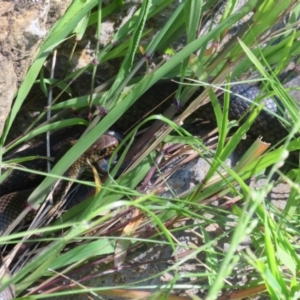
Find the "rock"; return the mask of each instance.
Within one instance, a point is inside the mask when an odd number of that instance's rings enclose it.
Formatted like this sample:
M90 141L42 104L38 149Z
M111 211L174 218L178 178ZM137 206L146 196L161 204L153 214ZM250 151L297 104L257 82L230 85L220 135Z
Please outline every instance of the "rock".
M56 0L52 1L48 0L32 1L10 1L0 0L0 63L2 70L0 77L0 134L1 134L15 94L22 81L40 46L49 31L57 20L63 15L72 0L62 1Z

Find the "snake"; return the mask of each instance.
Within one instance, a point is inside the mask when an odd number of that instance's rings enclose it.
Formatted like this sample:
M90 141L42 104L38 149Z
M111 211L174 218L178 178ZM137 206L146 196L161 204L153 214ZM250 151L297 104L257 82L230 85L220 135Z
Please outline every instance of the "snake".
M15 171L14 174L20 178L18 182L29 189L20 192L15 190L23 187L9 184L10 177L0 184L0 232L5 231L15 218L20 214L33 187L31 182L37 183L25 173L20 171ZM153 86L117 121L113 127L115 131L123 132L136 122L137 117L161 103L164 98L175 92L178 88L178 84L171 81L164 81ZM262 135L265 142L276 143L282 139L287 135L287 130L281 123L275 115L282 114L280 103L269 97L263 97L262 103L266 105L249 130L249 134L257 137ZM72 178L78 178L85 169L89 167L88 160L93 163L110 154L119 143L119 139L112 135L107 134L100 137L63 175ZM247 115L253 102L257 97L262 96L262 92L259 87L252 85L239 83L231 86L229 113L229 120L238 120ZM210 102L193 113L192 117L212 121L214 118L214 111ZM45 143L16 154L16 157L22 156L35 155L38 153L45 153ZM71 181L62 181L56 189L57 199L62 199L67 193L71 185ZM0 293L0 299L7 300L12 299L13 286L10 286ZM42 168L37 161L27 163L26 167L38 169ZM181 109L177 101L173 97L171 105L177 105L179 110ZM163 109L159 106L158 111L154 109L153 113L158 113ZM54 155L59 155L57 150L54 146L53 151ZM222 97L219 97L219 101L222 107L223 101ZM77 140L73 140L69 144L71 147ZM201 93L203 89L198 89L197 94ZM62 137L58 135L57 140L61 141Z
M82 173L93 164L113 153L119 143L119 139L115 136L110 134L104 134L94 143L73 163L71 167L66 170L63 175L71 179L78 179ZM16 191L5 195L0 198L0 233L3 233L18 216L21 213L25 206L28 198L33 191L33 188L21 191ZM59 201L62 201L68 192L72 184L72 181L60 180L53 193L54 205ZM12 285L0 292L0 300L9 300L14 298L14 289ZM67 149L73 146L78 141L74 140L71 140L64 144L63 149L58 153L58 157L60 157L65 153ZM0 265L4 266L6 274L9 278L10 274L8 269L4 264L2 256L0 258Z

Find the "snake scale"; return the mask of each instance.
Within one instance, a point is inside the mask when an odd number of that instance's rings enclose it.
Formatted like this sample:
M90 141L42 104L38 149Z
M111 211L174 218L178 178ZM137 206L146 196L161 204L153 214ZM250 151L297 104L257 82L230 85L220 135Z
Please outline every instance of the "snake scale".
M12 176L10 176L0 184L0 231L3 232L22 210L31 191L31 189L38 183L26 173L19 171L14 171ZM127 113L120 118L115 124L114 129L123 132L136 122L137 118L157 105L165 98L172 94L179 87L176 83L169 81L159 83L151 88L129 109ZM258 87L246 84L236 84L231 86L229 119L239 120L249 109L252 101L261 95L261 91ZM287 131L273 114L266 110L262 111L250 129L249 134L255 137L263 136L263 140L272 144L276 143L287 135ZM109 153L119 141L111 136L99 137L99 140L84 153L64 175L77 178L87 166L87 158L95 162ZM208 103L193 113L194 117L206 120L210 120L214 119L214 112L210 103ZM21 152L9 158L21 156L40 155L45 155L45 143L41 143L36 146ZM280 110L275 102L270 98L266 98L262 101L267 109L276 114L280 114ZM55 138L55 133L53 136L53 147L52 152L54 156L58 154L60 148L59 143L63 138L58 134ZM63 181L58 188L57 194L61 194L59 200L66 194L70 186L69 182ZM24 164L29 168L43 169L45 163L40 161L28 162ZM12 286L0 293L0 300L11 300ZM15 178L19 178L16 184L10 184ZM156 109L153 113L159 113L164 108L160 107L158 112ZM30 190L19 192L17 191L25 188ZM222 105L222 95L219 99ZM82 133L81 129L76 132ZM170 102L164 105L170 105ZM73 140L70 145L74 144Z

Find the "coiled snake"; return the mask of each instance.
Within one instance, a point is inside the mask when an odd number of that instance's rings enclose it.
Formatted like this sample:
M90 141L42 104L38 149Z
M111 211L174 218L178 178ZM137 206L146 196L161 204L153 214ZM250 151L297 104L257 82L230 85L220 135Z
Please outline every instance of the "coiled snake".
M153 87L138 101L132 106L126 115L122 116L116 124L115 128L122 131L126 130L129 126L135 122L136 116L140 116L141 112L149 110L178 88L177 84L170 82L163 82ZM118 143L118 139L111 136L104 136L102 137L81 156L64 175L73 178L77 178L88 165L87 158L92 163L109 154L115 148ZM31 190L22 193L14 192L10 193L9 186L1 185L1 191L10 194L0 197L0 231L3 232L22 210L29 194ZM229 116L230 119L239 119L251 107L251 102L262 93L259 88L245 84L239 84L231 86L231 93ZM253 125L249 133L257 137L261 134L266 142L275 143L286 136L287 131L274 115L265 110L263 110ZM214 111L209 103L194 113L195 117L211 120L214 118ZM59 199L63 198L70 187L70 182L63 181L57 188L57 194L60 194ZM276 114L280 113L278 107L270 97L262 101L267 108ZM9 287L0 294L0 299L7 300L12 298L11 292L13 288ZM250 101L245 100L246 97Z

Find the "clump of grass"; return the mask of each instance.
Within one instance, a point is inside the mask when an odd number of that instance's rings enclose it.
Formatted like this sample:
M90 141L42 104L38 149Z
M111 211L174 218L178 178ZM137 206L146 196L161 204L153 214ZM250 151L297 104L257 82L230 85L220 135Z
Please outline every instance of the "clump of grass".
M119 164L109 173L105 182L101 184L88 183L98 188L98 193L65 213L53 226L1 237L3 243L42 233L43 249L33 254L33 259L18 269L4 287L14 282L18 295L31 296L35 299L81 293L115 296L125 295L129 298L145 297L175 299L174 293L179 290L198 289L206 294L206 299L217 299L219 294L227 295L232 299L255 296L260 293L267 293L271 299L296 299L298 291L298 273L299 259L297 255L298 217L296 213L299 191L298 183L299 171L295 170L287 176L278 171L288 151L299 149L299 140L293 140L300 128L299 117L292 100L275 77L298 53L299 45L294 14L299 9L294 1L265 1L260 4L251 0L234 12L237 1L229 1L222 12L221 17L199 34L198 30L214 8L214 3L195 1L182 1L161 29L143 50L143 56L138 55L139 46L143 41L146 26L153 16L165 10L172 1L143 1L135 16L117 30L111 42L100 50L97 44L95 62L66 76L61 82L56 81L56 85L66 90L72 80L87 70L92 70L91 91L87 95L52 104L50 108L53 113L72 107L78 110L97 105L108 110L107 116L97 115L90 124L82 118L48 121L29 129L23 137L6 147L5 141L14 120L50 53L73 32L79 35L89 26L96 23L99 40L104 15L108 17L122 7L122 1L115 0L108 8L102 8L101 1L74 1L66 13L49 33L18 92L1 140L5 152L34 136L56 129L81 123L87 125L88 130L58 162L44 180L29 197L28 202L33 207L38 208L56 179L101 135L113 125L152 86L161 80L175 78L182 82L187 76L205 84L207 88L195 99L190 99L196 87L189 85L180 85L176 93L176 98L184 102L190 100L188 107L171 121L160 116L151 117L144 122L157 119L167 124L153 140L151 133L162 127L158 122L139 138L144 147L131 149L134 136L141 123L126 136L123 145L124 153L119 155ZM249 128L262 107L255 107L251 113L248 122L241 126L227 143L229 124L213 93L215 87L235 79L251 69L259 74L268 89L279 97L291 117L289 121L284 121L290 133L278 149L274 149L261 156L265 151L258 142L235 169L226 168L225 162ZM156 194L155 187L145 194L140 185L153 165L159 144L172 140L170 133L175 130L178 135L173 141L189 145L201 154L201 149L207 150L202 144L179 126L192 112L209 99L215 104L219 138L216 152L204 181L183 196L167 199ZM174 263L153 277L169 272L174 274L172 281L160 286L153 286L148 283L151 278L146 278L119 286L106 286L87 288L82 281L61 284L64 280L83 268L91 268L95 263L107 266L102 272L88 275L85 279L115 273L126 267L134 268L125 262L127 256L144 244L153 245L166 244L176 253L176 248L183 245L175 237L175 232L188 229L201 235L201 245L185 245L183 255L170 257ZM272 177L276 172L291 185L290 196L283 211L270 209L265 197L274 185ZM94 93L97 65L117 58L122 57L120 68L106 92ZM171 44L183 33L186 37L186 45L167 60L161 59L156 68L141 76L140 72L157 50L169 51L166 41ZM244 205L221 208L204 205L227 194L231 190ZM249 186L244 182L248 178L259 174L268 167L272 168L264 186L258 189ZM205 253L204 269L182 273L180 269L186 262ZM140 155L123 176L117 176L122 161L129 151L137 153L138 148ZM215 224L224 229L224 224L228 226L224 234L213 238L206 229L209 224ZM223 43L226 33L247 15L251 16L228 41ZM286 26L277 32L266 35L269 29L289 14L290 18ZM247 269L248 279L246 283L237 285L230 279ZM225 235L230 241L226 254L215 245ZM247 235L251 239L251 247L244 250L237 249ZM175 111L171 106L166 115L173 118ZM96 228L100 236L86 235ZM183 220L193 220L192 225L184 224ZM229 102L229 95L225 95L225 107ZM130 213L132 218L124 221L124 216ZM46 87L46 80L41 76L42 86ZM234 225L225 222L231 219L235 221ZM238 184L242 190L235 189Z

